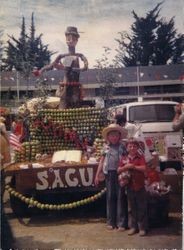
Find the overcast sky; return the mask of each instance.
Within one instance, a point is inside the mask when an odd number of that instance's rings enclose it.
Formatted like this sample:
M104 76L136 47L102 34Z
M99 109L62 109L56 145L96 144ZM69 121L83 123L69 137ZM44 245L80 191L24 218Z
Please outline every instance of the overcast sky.
M67 48L64 34L67 26L76 26L81 34L76 49L76 51L84 54L88 59L90 68L93 67L97 59L101 58L103 53L103 46L111 47L112 51L111 56L112 58L118 45L115 39L119 37L117 32L124 31L129 31L131 25L135 20L131 12L134 10L138 16L145 16L145 14L154 8L162 0L1 0L0 8L1 8L0 30L4 30L4 41L7 41L7 34L13 35L17 38L19 38L21 24L22 24L22 17L25 17L27 32L29 32L31 13L34 12L36 32L36 36L43 32L42 40L44 44L49 44L49 49L53 51L57 51L58 54L67 52ZM184 5L183 0L164 0L162 6L160 16L168 20L175 15L175 27L179 33L183 33L184 9Z

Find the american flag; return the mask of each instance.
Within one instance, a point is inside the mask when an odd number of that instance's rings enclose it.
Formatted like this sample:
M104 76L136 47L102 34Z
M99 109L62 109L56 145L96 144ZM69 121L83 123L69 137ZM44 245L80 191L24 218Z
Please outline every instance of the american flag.
M9 139L10 144L15 150L20 151L21 151L22 147L22 144L21 144L18 136L13 133L11 133Z

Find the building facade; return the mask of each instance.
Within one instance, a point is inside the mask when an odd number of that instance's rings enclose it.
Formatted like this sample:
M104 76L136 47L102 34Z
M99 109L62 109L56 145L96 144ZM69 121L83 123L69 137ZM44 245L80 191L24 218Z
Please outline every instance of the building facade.
M132 101L137 101L139 97L144 100L184 100L184 67L183 63L178 65L145 66L132 67L113 69L106 69L107 73L107 77L112 74L114 81L113 83L114 89L112 100L118 104L124 103ZM1 84L1 106L11 106L13 107L18 106L27 99L38 96L38 92L41 85L46 87L49 95L54 96L59 84L63 79L63 71L53 70L44 73L41 78L37 78L33 75L26 79L25 79L23 75L16 71L8 72L1 72L0 78ZM80 81L83 87L83 99L86 101L94 101L101 96L101 85L105 86L105 73L102 80L99 76L106 71L105 70L93 69L89 69L89 70L80 74Z

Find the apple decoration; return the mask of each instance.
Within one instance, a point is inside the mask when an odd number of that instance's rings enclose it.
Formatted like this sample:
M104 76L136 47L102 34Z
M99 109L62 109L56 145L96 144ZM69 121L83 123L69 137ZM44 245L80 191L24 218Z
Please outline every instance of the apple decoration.
M31 116L30 133L30 140L38 140L40 143L41 154L45 153L49 154L53 154L56 150L80 149L85 151L88 145L92 145L96 137L101 137L101 132L103 128L107 125L107 117L104 109L98 109L94 107L88 107L86 108L78 108L58 110L59 109L44 109L40 110L37 116L33 115ZM35 158L35 150L32 146L32 157Z
M34 197L29 198L21 194L8 185L6 185L5 188L10 194L10 195L15 197L19 199L23 202L27 204L29 208L36 207L42 210L46 209L49 210L57 210L72 209L89 203L94 202L98 199L102 197L105 193L106 192L106 188L105 188L96 194L90 197L82 199L83 200L76 201L66 204L58 204L60 205L52 204L45 204L41 203L33 198Z
M16 162L20 162L31 161L35 160L36 155L40 152L41 148L40 150L40 144L38 140L33 140L35 141L26 142L22 143L22 150L20 151L15 151L14 161Z
M93 146L95 150L95 157L98 161L100 159L101 155L101 151L105 143L105 140L102 138L96 138L94 142Z
M103 145L104 141L101 135L102 130L108 123L107 119L106 110L104 109L93 107L80 107L82 108L62 109L42 109L38 111L38 114L31 114L30 117L30 128L29 126L30 136L29 141L22 144L23 150L19 152L15 150L15 162L19 162L30 161L36 160L36 155L39 154L44 155L42 154L52 155L56 151L60 150L79 149L86 153L88 146L94 146L96 153L96 157L99 158L101 149Z

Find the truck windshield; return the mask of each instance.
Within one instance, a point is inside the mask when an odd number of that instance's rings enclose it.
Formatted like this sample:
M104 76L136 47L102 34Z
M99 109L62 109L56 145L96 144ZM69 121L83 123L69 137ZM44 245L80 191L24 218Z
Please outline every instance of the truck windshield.
M129 122L142 122L140 123L147 122L168 122L173 120L175 112L174 109L175 104L151 104L149 105L145 105L133 106L129 108Z

